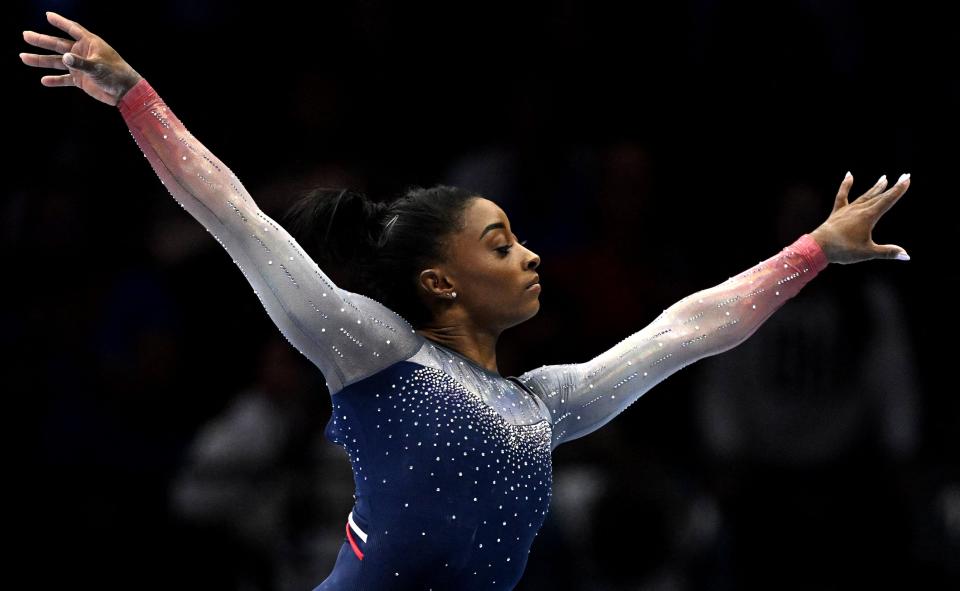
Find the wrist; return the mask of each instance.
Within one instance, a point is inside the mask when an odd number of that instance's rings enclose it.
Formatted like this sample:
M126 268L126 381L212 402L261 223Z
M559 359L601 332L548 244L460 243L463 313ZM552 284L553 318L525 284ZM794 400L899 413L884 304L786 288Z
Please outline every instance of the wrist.
M835 261L832 250L830 241L821 227L809 232L809 235L820 248L823 252L828 263L834 263Z
M127 93L144 78L135 71L131 69L129 74L125 75L122 79L120 87L121 89L117 97L117 103L119 103Z

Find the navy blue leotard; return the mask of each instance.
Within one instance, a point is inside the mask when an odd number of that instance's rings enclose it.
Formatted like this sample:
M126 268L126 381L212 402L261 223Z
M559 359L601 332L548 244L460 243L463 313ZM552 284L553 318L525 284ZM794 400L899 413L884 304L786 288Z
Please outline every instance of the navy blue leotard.
M827 265L825 254L807 233L770 258L720 284L685 297L662 312L649 324L587 362L542 366L510 379L490 371L454 350L424 338L402 317L370 298L337 287L284 229L261 211L235 175L191 134L144 79L125 95L118 106L138 146L173 197L216 238L248 280L271 318L291 344L322 371L334 405L325 435L348 452L355 481L355 504L344 520L344 540L332 572L314 591L419 590L510 590L521 577L533 541L546 516L551 498L551 452L560 444L597 430L663 379L696 360L728 350L746 339L773 313Z

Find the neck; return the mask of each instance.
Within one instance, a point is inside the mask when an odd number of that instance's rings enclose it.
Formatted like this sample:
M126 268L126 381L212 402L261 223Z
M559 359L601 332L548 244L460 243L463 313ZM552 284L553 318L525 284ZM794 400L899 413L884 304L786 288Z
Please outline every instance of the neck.
M468 358L483 367L498 374L496 359L496 342L500 333L460 324L431 324L415 330L418 334L453 350Z

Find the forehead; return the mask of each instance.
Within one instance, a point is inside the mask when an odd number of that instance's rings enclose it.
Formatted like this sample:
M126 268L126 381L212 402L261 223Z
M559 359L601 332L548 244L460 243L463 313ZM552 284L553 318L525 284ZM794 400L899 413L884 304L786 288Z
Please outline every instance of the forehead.
M482 197L476 197L470 204L465 212L465 230L475 237L479 236L481 231L489 224L497 222L508 224L509 221L505 212L497 204L490 200Z

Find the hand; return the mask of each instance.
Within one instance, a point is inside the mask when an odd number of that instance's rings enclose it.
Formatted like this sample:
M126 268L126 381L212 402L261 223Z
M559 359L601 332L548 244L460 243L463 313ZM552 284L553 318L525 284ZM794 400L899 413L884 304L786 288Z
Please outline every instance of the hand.
M847 197L853 181L852 175L848 172L839 189L832 212L826 221L810 234L824 251L829 262L847 264L878 258L889 259L909 260L909 256L903 248L894 244L878 245L872 241L871 232L879 218L896 203L909 187L910 175L904 173L893 187L885 191L887 184L885 175L869 190L851 203L847 203Z
M20 53L21 60L28 66L69 70L68 74L56 76L42 76L41 83L45 86L52 87L75 86L101 102L116 106L126 92L143 78L121 58L117 52L98 36L88 31L84 27L53 12L46 12L48 22L69 34L72 40L40 34L32 31L23 31L24 40L31 45L58 52L55 56Z

